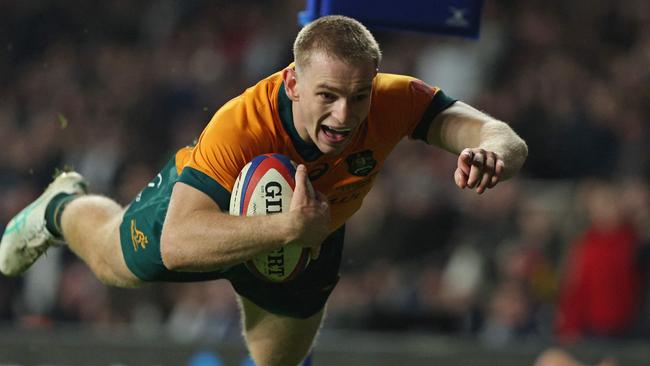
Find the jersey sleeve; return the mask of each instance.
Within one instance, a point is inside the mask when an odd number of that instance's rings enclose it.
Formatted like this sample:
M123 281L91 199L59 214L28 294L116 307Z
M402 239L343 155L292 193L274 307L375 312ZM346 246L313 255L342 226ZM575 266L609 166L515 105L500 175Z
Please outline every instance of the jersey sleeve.
M390 119L390 123L386 124L392 136L407 137L425 140L428 129L433 119L441 112L453 104L456 100L448 97L438 88L430 86L418 79L408 76L388 74L381 74L377 83L373 103L376 107L374 113L382 119Z
M436 91L415 128L409 136L414 139L418 139L426 142L429 129L434 118L440 113L456 102L456 100L448 96L440 89L436 89Z
M178 180L203 192L212 198L222 210L228 210L231 190L240 171L246 163L266 149L265 142L260 137L260 126L249 122L248 112L241 98L236 98L225 105L218 111L204 130L195 145L182 164L182 170Z

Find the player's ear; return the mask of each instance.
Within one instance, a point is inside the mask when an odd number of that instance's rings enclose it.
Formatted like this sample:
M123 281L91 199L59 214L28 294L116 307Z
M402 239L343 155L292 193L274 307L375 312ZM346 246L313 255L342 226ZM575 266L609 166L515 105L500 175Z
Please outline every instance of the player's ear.
M295 68L291 67L283 69L283 78L286 92L289 99L295 102L299 100L299 95L297 89L297 77Z

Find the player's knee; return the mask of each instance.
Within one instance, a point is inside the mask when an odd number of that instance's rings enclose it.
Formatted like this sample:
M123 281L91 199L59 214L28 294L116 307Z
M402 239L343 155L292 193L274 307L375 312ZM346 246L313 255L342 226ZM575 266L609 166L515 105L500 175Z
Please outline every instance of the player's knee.
M535 366L580 366L580 364L576 362L569 357L567 353L559 349L552 348L547 350L540 354L535 363Z
M119 273L119 271L103 258L95 258L89 265L95 276L101 283L107 286L126 288L140 287L140 282L135 279L127 278Z
M123 288L133 288L140 287L141 282L129 279L127 279L117 275L112 269L103 268L94 272L98 280L103 284L107 286Z
M256 365L261 366L289 366L298 365L308 356L308 351L297 350L292 347L279 347L272 353L256 354L252 351L251 353Z
M118 281L113 271L109 267L106 262L99 258L95 258L92 262L88 263L96 278L103 284L109 286L116 286Z

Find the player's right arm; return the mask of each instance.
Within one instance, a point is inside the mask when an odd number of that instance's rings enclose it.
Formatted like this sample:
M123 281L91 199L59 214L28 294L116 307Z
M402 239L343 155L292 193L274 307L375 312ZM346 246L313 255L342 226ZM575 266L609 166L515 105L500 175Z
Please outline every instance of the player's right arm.
M462 102L458 101L435 117L428 131L427 142L459 155L457 166L454 176L457 185L461 188L475 188L480 195L485 189L494 187L498 182L511 178L520 170L528 155L528 149L524 140L520 138L510 126Z
M296 172L296 184L289 212L265 216L233 216L222 212L214 200L201 191L187 184L179 182L174 187L161 235L161 254L164 265L170 270L194 272L211 271L244 262L257 254L267 252L288 244L297 243L316 252L329 233L330 212L328 202L321 196L312 196L307 189L307 176L305 167L301 165Z

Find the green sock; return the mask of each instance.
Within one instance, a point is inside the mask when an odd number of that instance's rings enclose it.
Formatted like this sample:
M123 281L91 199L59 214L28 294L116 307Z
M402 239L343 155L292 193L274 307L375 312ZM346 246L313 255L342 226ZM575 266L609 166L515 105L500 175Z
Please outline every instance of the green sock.
M47 206L45 211L45 215L46 227L48 231L58 238L63 238L61 226L61 219L63 211L66 205L70 202L80 196L76 194L60 193L58 195L54 196Z

